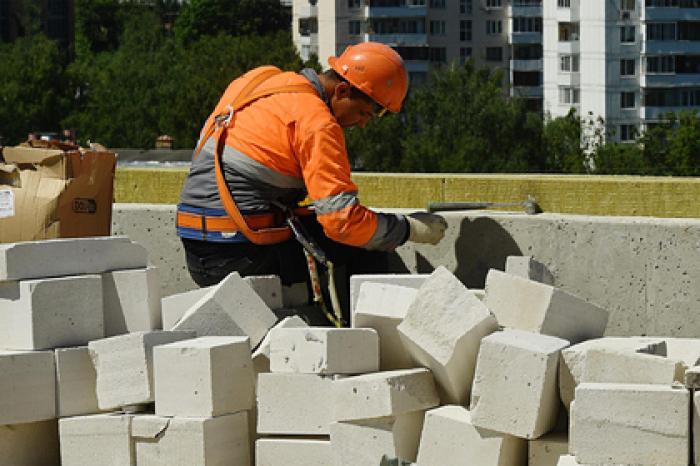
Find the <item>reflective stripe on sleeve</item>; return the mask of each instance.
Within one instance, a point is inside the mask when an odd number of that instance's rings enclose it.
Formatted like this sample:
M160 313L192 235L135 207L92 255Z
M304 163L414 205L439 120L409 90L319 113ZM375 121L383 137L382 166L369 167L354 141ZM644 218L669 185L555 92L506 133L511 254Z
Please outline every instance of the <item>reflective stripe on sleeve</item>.
M316 201L313 204L318 215L323 215L333 213L353 205L358 204L357 191L353 192L344 192L326 197Z

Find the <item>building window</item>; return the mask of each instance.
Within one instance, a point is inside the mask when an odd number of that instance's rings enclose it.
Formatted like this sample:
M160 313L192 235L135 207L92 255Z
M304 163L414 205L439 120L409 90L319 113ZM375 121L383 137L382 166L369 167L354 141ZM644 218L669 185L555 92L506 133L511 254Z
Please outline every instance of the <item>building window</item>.
M630 26L626 25L620 27L620 43L630 43L635 42L636 38L636 30L635 26Z
M528 17L513 17L513 32L542 32L542 18Z
M470 47L463 47L461 48L460 49L460 63L463 64L472 57L472 48Z
M637 130L636 125L628 124L619 125L619 133L621 142L629 142L634 141L637 134Z
M560 8L570 8L570 0L558 0L557 6Z
M635 63L636 63L635 59L620 59L620 76L625 77L631 76L635 76L636 72L635 71Z
M361 34L361 22L359 21L349 21L349 34L353 35L357 35Z
M486 59L487 61L496 62L502 62L503 58L503 51L501 47L487 47L486 50Z
M460 41L472 41L472 20L460 20Z
M502 21L500 20L487 20L486 23L486 34L490 35L501 34L502 32Z
M562 42L579 41L579 23L573 23L563 22L559 24L559 41Z
M646 59L646 73L675 73L675 56L647 56Z
M560 55L560 72L579 72L579 54L575 54L571 55Z
M580 103L580 89L573 87L564 87L559 87L559 103L567 105L578 104Z
M499 8L502 6L501 1L502 0L486 0L486 8Z
M360 8L362 5L362 0L348 0L348 7L349 9Z
M434 20L430 21L430 34L433 35L445 35L446 33L446 22L444 21L443 21Z
M446 47L429 47L429 61L437 63L446 63Z
M430 0L430 7L433 8L444 9L446 6L446 0Z
M630 109L635 108L635 92L620 92L620 109Z
M620 0L620 10L623 11L634 11L636 8L636 0Z
M676 40L676 23L647 23L646 28L646 40Z
M472 14L473 4L473 0L460 0L460 14Z

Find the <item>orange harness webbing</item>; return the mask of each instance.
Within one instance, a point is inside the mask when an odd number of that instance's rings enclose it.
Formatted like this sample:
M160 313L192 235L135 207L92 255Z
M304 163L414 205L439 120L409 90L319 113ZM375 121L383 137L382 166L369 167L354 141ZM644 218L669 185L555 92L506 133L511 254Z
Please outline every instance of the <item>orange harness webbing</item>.
M225 210L239 231L251 242L258 245L268 245L282 242L290 238L292 233L288 226L270 227L255 229L248 224L238 208L226 184L222 168L221 149L225 142L225 136L236 112L257 100L274 94L285 93L317 93L311 85L303 84L280 86L258 92L254 92L262 83L281 72L276 69L265 69L251 79L244 87L231 104L227 106L228 112L217 115L206 129L194 154L194 159L196 159L207 140L213 136L215 144L214 155L216 179L220 197Z

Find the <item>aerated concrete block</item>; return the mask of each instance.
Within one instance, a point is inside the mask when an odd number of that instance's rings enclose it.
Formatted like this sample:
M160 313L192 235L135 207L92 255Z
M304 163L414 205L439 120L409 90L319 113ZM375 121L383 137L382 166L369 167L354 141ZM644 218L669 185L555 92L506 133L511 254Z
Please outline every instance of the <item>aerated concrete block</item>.
M177 294L172 295L162 298L161 303L162 324L164 330L171 330L187 311L208 293L210 292L213 287L204 287Z
M379 367L379 338L377 332L373 329L361 329L308 327L310 328L275 328L270 331L270 367L272 372L276 372L316 374L357 374L377 371Z
M87 346L72 348L60 348L55 351L57 403L57 417L68 417L99 413L96 392L96 373L91 360Z
M61 449L61 466L93 466L97 465L112 466L136 466L136 460L131 439L131 425L133 416L116 413L74 417L60 419L59 426Z
M55 395L55 385L56 377L53 351L18 351L0 350L0 425L29 423L56 418Z
M309 291L307 288L307 283L294 283L288 286L282 285L282 300L284 308L293 308L299 306L304 306L309 304Z
M102 295L102 283L99 275L87 275L81 276L8 282L0 282L0 348L24 350L50 349L61 346L85 345L90 340L102 338L104 334Z
M102 274L104 309L105 337L114 336L132 332L162 329L160 285L157 267L150 267L142 269L126 270L115 271Z
M379 334L380 346L380 370L387 370L402 369L414 367L414 363L403 344L397 329L398 325L403 321L410 305L417 295L417 289L396 285L381 283L365 282L361 285L355 308L353 327L360 328L373 328Z
M670 466L688 465L689 415L689 392L683 387L677 388L662 385L624 384L593 384L583 383L577 387L575 400L572 405L572 424L570 442L571 453L579 463L598 464L602 463Z
M700 464L700 392L693 392L693 404L692 408L693 416L693 437L691 440L693 443L694 459L695 465Z
M270 372L270 340L271 332L268 332L258 347L253 353L252 357L253 361L253 366L256 374ZM284 318L270 330L284 328L305 328L309 326L304 320L297 316L292 316Z
M255 441L256 461L256 466L338 466L336 459L330 440L297 438L262 438Z
M418 453L418 465L423 466L527 466L527 444L525 440L508 435L476 427L472 422L470 412L462 406L444 406L428 411L425 416L425 420Z
M282 283L279 276L275 275L261 275L257 276L249 276L244 278L244 279L272 311L284 308L283 301Z
M528 466L557 466L560 456L568 454L568 434L563 432L548 434L538 439L528 441Z
M496 270L490 269L486 281L486 305L495 315L501 326L559 337L574 343L603 336L608 318L608 312L575 296L554 287Z
M160 345L193 338L196 334L191 331L153 331L149 332L138 332L90 342L88 346L91 358L97 374L96 386L99 409L112 409L135 404L149 403L154 401L153 376L153 347Z
M384 454L391 458L397 457L407 461L415 461L423 423L424 411L416 411L395 417L388 417L347 422L335 422L330 425L330 433L331 443L338 459L338 466L379 465Z
M401 415L416 411L426 410L439 404L439 397L436 390L433 377L429 370L422 368L381 372L351 377L336 381L332 386L335 411L335 421L346 421L359 420Z
M684 378L684 383L687 388L696 390L700 389L700 366L694 366L689 368L685 371Z
M212 417L253 409L255 403L254 384L254 376L249 339L245 337L201 337L158 346L154 351L155 413L161 416Z
M136 416L132 424L132 433L137 465L142 466L214 466L218 465L243 466L250 466L250 451L247 413L242 411L237 413L211 418L171 418L148 415Z
M334 419L334 405L332 389L338 376L323 376L312 374L263 373L258 375L257 388L258 434L301 435L329 435L329 425Z
M545 265L537 261L530 256L507 256L506 263L505 272L514 275L530 280L550 285L554 285L554 278L552 274Z
M197 331L197 336L249 336L252 348L257 346L271 327L277 322L277 318L247 282L242 279L238 273L234 272L213 288L191 308L187 312L172 329Z
M91 237L89 238L57 239L4 244L0 244L0 281L16 280L77 275L96 274L116 270L142 268L147 266L147 251L141 246L132 242L126 237Z
M451 273L441 265L431 275L420 288L417 296L411 304L405 318L398 328L402 341L415 362L431 369L437 383L443 403L456 404L465 404L468 400L479 346L482 338L497 330L498 324L488 308Z
M592 380L585 380L584 373L590 365L592 374L599 370L616 373L627 378L629 380L614 380L614 382L631 383L670 383L674 379L663 378L663 374L669 372L662 367L675 364L672 360L665 358L667 352L665 341L659 338L641 337L627 337L623 338L605 337L584 342L571 346L563 350L559 371L559 388L561 400L567 409L574 398L574 391L577 385L583 382ZM602 351L609 355L613 353L620 355L619 357L609 356L610 363L618 359L618 364L598 366L600 370L587 363L587 356L590 351ZM628 359L636 355L644 355L636 364ZM655 368L662 368L661 377L657 376L656 370L648 371ZM628 362L632 362L634 369L630 370L624 366ZM594 356L594 361L601 358ZM650 360L651 356L659 359ZM641 368L641 372L635 372Z
M475 426L509 434L520 438L535 439L550 431L556 424L560 403L557 391L557 370L561 350L568 346L568 341L559 338L516 330L506 330L491 335L483 339L479 353L471 398L472 421Z
M38 422L0 426L0 464L11 466L61 466L60 458L58 428L58 420L47 420Z
M556 464L556 466L580 466L580 464L576 462L576 460L574 456L568 455L561 455Z
M351 326L354 326L354 312L360 291L361 285L366 282L379 283L394 285L417 289L422 285L429 276L429 274L359 274L350 277L350 297L351 319Z

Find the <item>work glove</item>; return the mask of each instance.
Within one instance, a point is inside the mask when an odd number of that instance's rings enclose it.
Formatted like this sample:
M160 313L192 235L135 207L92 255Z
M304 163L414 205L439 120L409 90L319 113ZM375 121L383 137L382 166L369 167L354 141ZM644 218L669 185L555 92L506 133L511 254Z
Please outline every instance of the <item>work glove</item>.
M419 243L428 243L434 245L438 243L444 236L447 225L446 220L440 215L424 212L418 212L408 215L406 218L409 224L410 231L408 241Z

